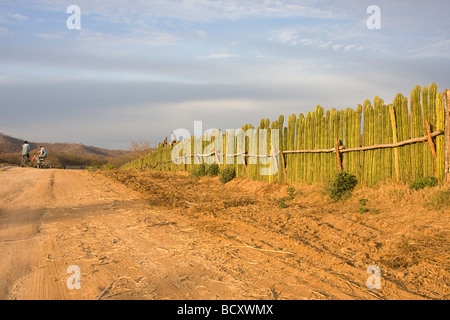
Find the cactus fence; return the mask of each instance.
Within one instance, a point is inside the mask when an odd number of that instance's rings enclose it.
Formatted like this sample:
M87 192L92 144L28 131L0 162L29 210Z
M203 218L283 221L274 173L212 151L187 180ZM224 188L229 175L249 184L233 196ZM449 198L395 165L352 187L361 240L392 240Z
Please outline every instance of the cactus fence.
M326 111L318 105L314 112L289 116L285 127L283 114L273 123L268 119L261 119L258 129L249 124L236 131L232 130L222 133L218 130L214 133L188 139L171 146L159 145L158 149L144 157L126 164L124 168L136 168L166 171L189 171L202 163L207 166L216 163L221 167L234 167L238 177L271 182L291 183L302 182L310 183L329 182L339 171L345 171L356 176L359 182L366 185L373 185L388 181L398 181L409 182L421 177L434 176L441 181L450 180L450 89L440 94L435 83L427 87L416 86L411 92L410 99L398 93L392 104L386 104L379 97L375 97L373 103L367 100L355 109L339 110L334 109Z

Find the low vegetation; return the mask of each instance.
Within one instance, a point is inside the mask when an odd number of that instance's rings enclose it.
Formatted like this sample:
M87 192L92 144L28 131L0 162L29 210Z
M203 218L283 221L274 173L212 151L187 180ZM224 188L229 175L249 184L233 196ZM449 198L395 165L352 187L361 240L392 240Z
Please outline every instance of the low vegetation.
M360 213L368 213L370 212L374 214L379 214L379 211L375 209L371 208L373 209L367 207L368 201L366 198L362 198L358 199L359 206L358 211Z
M215 163L210 165L209 165L207 169L206 170L206 174L211 177L214 177L219 175L219 166Z
M190 171L190 175L193 177L197 178L202 177L206 175L206 168L205 164L201 164L201 165L196 166Z
M274 197L274 200L278 203L279 207L283 209L289 207L289 202L291 202L297 195L301 195L303 193L300 191L296 191L296 189L295 188L291 186L292 187L288 187L286 191L288 195L280 198Z
M224 184L232 180L236 177L236 173L234 168L230 167L228 167L221 169L219 172L219 178L220 182L224 183Z
M430 177L420 178L416 180L410 185L410 189L413 190L417 190L422 189L428 187L433 187L438 185L439 183L438 179L434 177L428 176Z
M351 192L356 186L358 183L357 177L346 172L341 172L336 175L334 179L330 184L327 190L331 199L338 201L347 197L350 196Z

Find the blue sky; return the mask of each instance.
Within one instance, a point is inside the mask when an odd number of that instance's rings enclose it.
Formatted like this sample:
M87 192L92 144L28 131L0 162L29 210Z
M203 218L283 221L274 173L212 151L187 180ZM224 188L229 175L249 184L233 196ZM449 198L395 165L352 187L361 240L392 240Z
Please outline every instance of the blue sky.
M378 95L389 104L399 92L407 96L416 84L425 86L435 81L440 91L450 88L449 68L450 64L450 21L444 16L450 9L449 1L334 1L228 0L142 1L120 0L99 1L77 0L63 1L49 0L23 1L1 0L0 5L0 132L33 141L82 143L101 147L128 149L131 139L145 139L157 144L177 128L185 128L192 132L195 119L203 121L203 128L232 129L247 123L258 124L261 118L277 119L279 114L289 115L310 112L319 104L326 109L352 107ZM381 10L381 30L369 30L366 25L369 5L378 5ZM68 30L66 22L70 15L66 11L70 5L78 5L81 10L81 30Z

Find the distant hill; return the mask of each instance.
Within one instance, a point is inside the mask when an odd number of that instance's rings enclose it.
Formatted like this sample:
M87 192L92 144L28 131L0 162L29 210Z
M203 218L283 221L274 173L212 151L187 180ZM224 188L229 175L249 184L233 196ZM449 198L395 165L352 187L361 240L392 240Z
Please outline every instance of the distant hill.
M67 143L55 143L33 142L29 142L32 149L31 154L32 154L38 151L38 146L41 145L45 147L49 154L48 160L54 164L63 166L68 165L91 165L94 163L99 163L103 164L108 163L115 164L119 164L123 162L129 161L133 154L131 151L121 150L110 150L81 144ZM20 160L20 154L24 140L19 139L0 133L0 162L4 162L18 164Z

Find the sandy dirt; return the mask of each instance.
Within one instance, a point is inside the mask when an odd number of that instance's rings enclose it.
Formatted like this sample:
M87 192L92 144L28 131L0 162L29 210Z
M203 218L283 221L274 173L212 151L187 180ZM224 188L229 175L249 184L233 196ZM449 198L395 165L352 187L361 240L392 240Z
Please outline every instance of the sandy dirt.
M377 188L358 188L352 197L339 203L331 202L320 186L298 185L293 199L287 199L287 186L236 179L223 186L216 178L193 179L185 174L130 171L93 172L70 170L45 170L11 167L0 168L0 299L226 299L287 299L292 300L315 299L450 299L450 207L436 205L429 191L410 192L406 186L389 185ZM381 289L369 289L367 267L377 265L381 272ZM81 272L79 289L68 289L67 280L74 274L66 272L69 266L77 266ZM359 212L362 198L366 199L367 212ZM432 191L442 191L445 186Z

